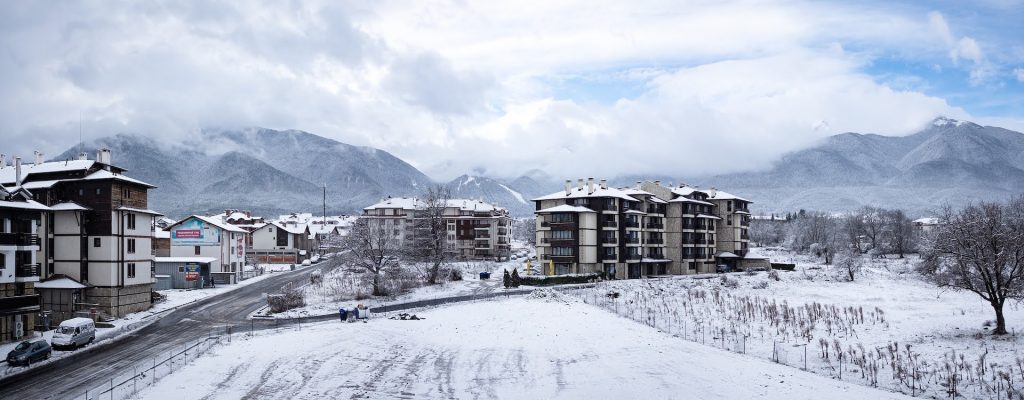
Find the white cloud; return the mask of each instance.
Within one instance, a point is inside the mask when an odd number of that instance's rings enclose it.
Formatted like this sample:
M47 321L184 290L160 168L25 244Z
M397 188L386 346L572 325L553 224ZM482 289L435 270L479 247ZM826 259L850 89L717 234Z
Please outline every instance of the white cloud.
M1024 68L1014 68L1013 72L1016 78L1019 82L1024 82Z
M76 143L81 112L87 138L134 131L175 141L208 126L257 126L301 129L346 142L384 148L443 179L478 169L505 176L545 167L554 175L592 175L658 171L682 175L740 170L766 165L783 153L840 131L908 134L935 115L968 116L962 110L912 89L927 86L910 76L889 77L890 86L861 73L878 52L939 53L978 71L978 81L991 78L983 42L955 35L941 13L905 13L897 9L825 3L704 2L650 1L637 4L607 0L527 1L509 3L436 0L412 3L388 1L349 4L329 2L234 4L176 2L115 7L78 3L38 4L11 2L0 5L0 136L4 152L30 153L35 147L54 155ZM598 84L626 82L640 89L617 101L594 103L562 93L552 81L597 76L593 90L605 90Z

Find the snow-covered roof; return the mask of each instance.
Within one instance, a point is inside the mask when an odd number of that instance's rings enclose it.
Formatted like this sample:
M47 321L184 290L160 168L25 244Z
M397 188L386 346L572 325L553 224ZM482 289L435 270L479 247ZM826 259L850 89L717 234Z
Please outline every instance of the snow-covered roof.
M644 257L641 260L642 263L661 263L670 262L673 260L665 259L657 259Z
M153 231L153 237L159 239L170 239L170 232L161 229L157 229Z
M119 174L106 170L99 170L88 175L82 180L98 180L111 179L133 183L151 188L155 188L155 186L139 180L135 179Z
M730 193L715 189L709 189L705 190L699 190L709 195L709 199L718 200L737 200L747 202L751 202L751 201L741 197L734 195Z
M649 192L642 190L634 188L623 188L619 189L622 190L625 194L632 195L638 195L653 196L653 194Z
M56 211L83 211L90 210L90 208L85 207L73 201L65 202L56 204L50 207L51 210Z
M646 215L646 213L638 210L633 210L632 209L625 211L624 214L635 214Z
M31 210L46 211L51 209L44 205L33 200L21 201L6 201L0 200L0 208L7 208L20 209Z
M582 213L587 212L591 213L596 212L588 208L580 206L575 206L563 204L558 206L548 208L537 211L537 213L546 213L567 212Z
M392 209L415 210L423 207L422 202L417 198L410 198L402 197L400 198L388 198L365 208L364 210L387 209Z
M532 199L532 201L552 200L574 198L595 198L606 197L617 198L630 201L640 201L631 196L622 189L614 188L602 188L596 185L593 193L588 193L588 187L579 188L574 186L570 190L568 194L563 190L547 195Z
M651 196L648 200L654 203L666 204L667 202L664 200L656 196Z
M95 162L94 160L70 160L68 161L62 161L46 162L39 164L22 164L22 177L23 179L32 174L38 174L55 172L70 171L87 170L91 168ZM16 181L16 168L10 164L0 169L0 182L9 183Z
M935 217L923 217L925 218L920 218L913 221L913 223L921 225L936 225L939 223L939 219Z
M212 257L200 257L185 256L181 257L154 257L154 262L171 263L187 263L191 262L198 263L211 263L216 261L216 258Z
M676 187L671 189L672 193L676 194L680 196L688 196L692 194L693 192L697 190L697 188L693 187L686 186L682 186L680 187Z
M63 277L35 283L33 288L40 289L82 289L90 287L68 277Z
M29 189L51 188L55 184L59 182L59 180L47 180L45 181L26 182L22 184L22 187Z
M182 223L192 218L195 218L226 231L245 233L248 231L233 225L225 223L214 218L203 216L196 215L192 215L169 226L164 229L169 229L172 227Z
M294 226L289 226L288 224L284 224L279 222L272 222L273 225L289 233L294 234L303 234L307 232L307 225L303 224L298 224Z
M146 209L141 209L121 206L115 210L133 212L143 214L149 214L157 216L164 215L160 213L152 210Z
M699 214L698 213L697 218L703 218L712 219L721 220L721 218L713 215L703 214Z
M716 254L715 257L720 258L740 258L739 256L731 252L725 251L723 251Z

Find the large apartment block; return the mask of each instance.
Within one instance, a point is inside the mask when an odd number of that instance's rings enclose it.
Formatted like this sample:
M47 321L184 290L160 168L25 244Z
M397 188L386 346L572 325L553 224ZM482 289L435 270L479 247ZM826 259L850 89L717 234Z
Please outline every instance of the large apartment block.
M80 307L96 309L115 317L147 309L151 306L152 268L152 220L160 214L148 209L148 190L155 186L123 175L125 170L111 164L111 150L103 149L97 152L96 160L88 160L84 152L75 160L43 162L43 155L37 152L35 163L22 165L19 158L13 167L0 162L0 184L16 190L27 190L34 200L48 207L39 225L41 232L37 257L43 278L58 273L88 285Z
M535 199L537 250L545 274L558 274L602 272L619 279L632 279L647 276L692 274L715 272L720 264L732 269L764 265L764 259L747 258L747 229L749 222L748 200L714 189L698 189L682 185L676 187L664 186L659 182L638 182L634 188L612 188L603 180L599 181L579 179L577 183L566 181L564 190Z
M0 343L19 339L27 335L34 328L35 316L40 310L40 302L33 285L40 280L40 266L36 259L40 248L39 230L44 214L49 208L32 200L30 194L23 190L12 190L0 185Z
M447 229L446 246L453 257L461 259L497 259L506 258L510 255L511 218L506 209L478 200L450 199L444 211ZM415 198L388 198L364 209L361 218L365 218L383 226L389 231L403 244L415 235L415 220L421 216L425 208L423 201Z

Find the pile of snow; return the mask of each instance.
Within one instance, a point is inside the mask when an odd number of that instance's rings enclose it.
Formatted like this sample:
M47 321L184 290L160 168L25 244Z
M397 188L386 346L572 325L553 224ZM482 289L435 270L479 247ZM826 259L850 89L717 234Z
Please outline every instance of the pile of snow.
M541 300L545 302L549 302L568 303L574 301L574 299L563 294L556 290L549 288L539 288L532 291L527 297L527 298L535 300Z

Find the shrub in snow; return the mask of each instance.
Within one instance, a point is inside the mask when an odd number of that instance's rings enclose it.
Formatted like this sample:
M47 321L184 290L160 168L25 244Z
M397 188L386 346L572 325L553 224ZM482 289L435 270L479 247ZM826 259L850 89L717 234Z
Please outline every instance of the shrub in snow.
M461 271L457 269L451 269L449 275L449 280L452 281L461 281L463 280L463 276L462 271Z
M323 277L322 270L320 269L315 269L310 275L310 284L313 285L321 285L323 282Z
M764 289L768 288L769 285L767 281L761 281L751 286L754 289Z
M845 279L849 281L854 281L855 276L859 274L863 264L860 255L853 251L848 250L840 253L837 257L835 263L837 269L838 269L841 279Z
M769 279L776 281L781 281L778 271L777 271L773 269L768 272L768 275Z
M267 298L268 305L272 313L278 313L282 312L305 305L303 291L291 284L288 284L281 289L280 293L272 294L268 295Z
M731 278L725 274L720 277L720 282L722 286L727 288L734 289L739 287L739 283L738 280Z
M748 268L744 270L744 274L747 276L752 276L756 275L756 271L754 269Z

